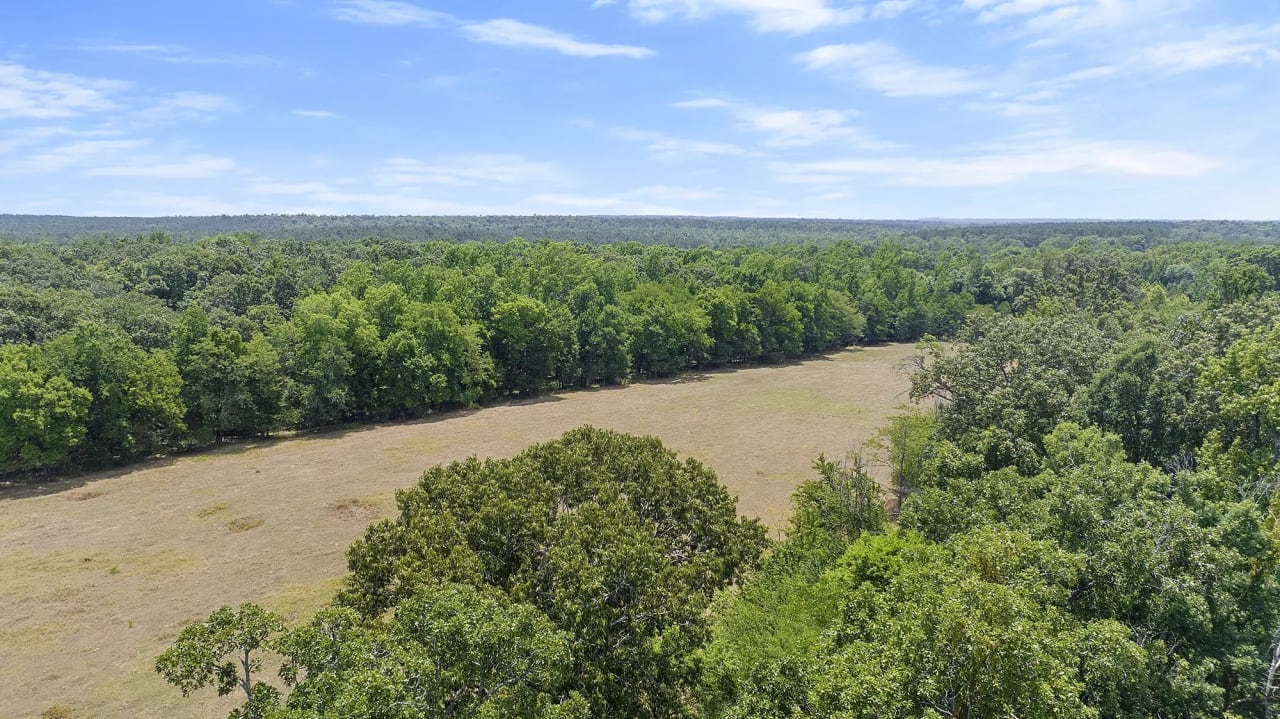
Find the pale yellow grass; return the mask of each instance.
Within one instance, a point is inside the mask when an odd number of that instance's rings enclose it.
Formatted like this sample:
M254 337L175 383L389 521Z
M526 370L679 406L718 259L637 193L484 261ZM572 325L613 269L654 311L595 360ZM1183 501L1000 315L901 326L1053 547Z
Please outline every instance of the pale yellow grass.
M183 627L221 605L256 600L298 621L333 596L345 571L344 551L370 520L391 514L395 489L410 486L425 467L474 455L506 457L584 424L661 437L668 447L706 462L739 499L740 510L779 528L785 523L791 493L820 452L835 458L861 445L906 398L907 381L898 368L913 348L897 345L851 350L796 364L689 375L672 381L564 394L420 421L241 445L51 486L40 496L13 496L0 501L0 670L0 717L17 719L70 709L75 717L146 719L225 716L231 703L205 692L185 701L153 672L153 661Z

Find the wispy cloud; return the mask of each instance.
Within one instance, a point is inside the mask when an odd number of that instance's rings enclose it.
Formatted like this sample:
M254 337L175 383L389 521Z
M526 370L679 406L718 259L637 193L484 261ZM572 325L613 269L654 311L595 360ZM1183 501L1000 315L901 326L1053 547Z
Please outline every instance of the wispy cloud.
M75 117L90 112L109 110L117 106L114 96L130 87L128 83L111 80L81 77L76 75L35 70L18 64L0 62L0 118L28 118L43 119Z
M763 143L767 147L788 148L813 146L833 141L840 141L867 149L883 149L894 146L890 143L874 140L867 131L849 124L854 114L848 111L829 109L803 110L756 106L750 103L721 98L705 97L674 103L674 107L689 109L725 109L737 119L739 128L765 135Z
M203 53L181 45L130 43L99 43L81 45L78 49L85 52L131 55L151 60L174 64L199 65L263 66L276 63L272 58L258 54Z
M797 56L803 66L811 70L826 70L846 74L860 85L890 97L930 96L946 96L966 94L982 90L985 84L970 71L958 68L921 64L904 55L894 46L879 41L859 44L840 44L823 46Z
M451 23L454 19L446 13L429 10L410 3L391 0L343 0L334 7L332 14L334 18L348 22L377 25L394 26L415 25L425 27L436 27Z
M108 130L76 130L58 125L30 127L8 133L0 137L0 154L6 154L15 152L22 148L34 145L40 145L53 138L68 137L110 137L119 133Z
M644 22L655 23L675 19L698 21L722 14L740 14L748 16L750 24L755 31L801 34L827 27L845 25L863 20L868 13L862 6L842 7L827 0L628 0L627 5L630 15ZM892 12L895 7L905 8L911 4L909 0L891 0L885 4L885 11ZM594 5L599 7L616 3L598 0Z
M37 175L62 171L104 157L137 150L146 144L145 141L133 139L114 139L112 140L82 140L44 149L24 157L7 161L0 170L0 174L11 175Z
M196 92L178 92L169 94L155 100L149 105L135 111L135 117L156 122L170 122L182 120L191 120L206 119L219 114L238 111L240 106L234 101L226 97L210 93Z
M963 0L961 5L966 9L977 13L977 21L984 23L1016 22L1024 31L1048 37L1051 41L1074 35L1113 30L1154 23L1164 18L1180 14L1195 6L1197 0Z
M274 196L287 199L273 199L269 205L282 211L318 214L485 214L485 209L432 199L415 193L402 191L372 192L350 190L345 186L351 183L318 181L306 182L283 182L264 180L249 185L249 191L256 196Z
M603 44L581 41L569 35L546 28L510 19L495 19L465 24L462 28L463 35L476 42L512 47L525 47L549 50L572 56L585 57L599 57L614 56L641 59L654 55L654 51L643 47L615 44Z
M1138 63L1162 72L1177 73L1194 71L1229 65L1246 65L1259 66L1280 61L1280 25L1266 26L1249 25L1211 28L1201 37L1190 40L1166 43L1148 48L1139 54Z
M853 158L805 163L773 163L772 168L780 181L807 184L837 184L868 176L881 177L887 184L920 187L971 187L1003 185L1022 181L1038 175L1099 174L1159 177L1197 177L1221 166L1216 160L1196 154L1141 142L1074 140L1064 138L997 147L966 155L931 158L910 157Z
M386 26L453 27L464 37L473 42L509 47L543 49L570 56L594 58L611 56L641 59L654 55L653 49L631 45L590 42L556 30L508 18L500 18L477 21L465 20L445 13L429 10L410 3L387 0L343 0L333 10L333 18L348 22Z
M666 160L678 160L704 156L743 156L748 154L746 150L734 144L712 141L697 140L674 137L659 132L622 127L613 129L612 134L622 140L643 143L654 156Z
M592 195L557 193L538 193L523 199L518 206L519 211L540 214L574 214L683 215L697 214L698 203L720 198L722 193L703 189L674 186L649 186L612 194Z
M231 159L202 154L176 158L150 157L140 157L130 158L122 163L96 167L86 170L85 174L92 177L146 178L163 179L205 179L217 176L235 169L236 165Z
M534 161L519 155L478 153L450 156L429 163L412 158L400 157L387 160L375 178L378 185L407 188L429 185L473 185L490 184L513 185L558 184L566 182L567 174L555 163Z
M342 117L338 114L327 110L303 109L294 109L290 111L293 115L301 117L320 119L332 119Z

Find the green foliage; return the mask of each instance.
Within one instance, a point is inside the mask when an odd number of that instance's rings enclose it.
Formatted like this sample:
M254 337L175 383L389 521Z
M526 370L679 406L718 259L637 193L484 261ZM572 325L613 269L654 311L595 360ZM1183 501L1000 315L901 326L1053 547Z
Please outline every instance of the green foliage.
M531 297L517 297L499 304L494 308L490 324L489 346L503 387L525 395L538 394L546 390L554 376L568 357L576 354L576 339L572 319L563 307L551 307Z
M369 620L347 608L322 609L308 624L289 632L277 645L286 658L282 674L293 688L286 705L288 717L347 719L429 719L448 716L504 717L559 719L586 718L586 704L579 695L566 693L574 664L569 635L556 629L545 615L530 605L513 602L499 591L454 584L422 589L398 604L394 616Z
M148 352L133 344L121 330L100 323L84 322L68 334L51 341L46 347L46 356L51 369L88 391L92 398L85 421L85 441L77 446L77 453L90 462L116 461L149 454L170 445L184 430L183 418L185 409L181 396L181 379L171 357L165 352Z
M683 288L655 283L646 283L624 297L624 304L632 316L630 352L637 372L657 376L670 375L704 360L712 344L708 333L710 318L692 296Z
M212 685L221 697L239 689L245 693L245 704L231 712L230 719L262 719L271 716L280 699L279 690L268 684L255 681L253 675L262 669L260 653L269 648L273 640L283 629L282 619L254 604L245 604L236 609L225 606L217 610L202 622L190 625L182 631L173 645L156 659L155 670L185 695Z
M64 376L51 374L43 365L39 351L35 348L15 346L0 346L0 473L28 471L60 464L84 438L92 396L87 390L75 386Z
M686 694L699 677L693 654L708 635L705 612L714 592L739 578L754 562L765 542L759 523L738 519L733 501L708 470L692 460L680 462L657 442L583 427L554 442L534 447L512 460L469 461L429 470L416 489L399 494L400 518L375 525L349 552L352 578L342 601L372 619L445 581L498 589L513 601L535 607L572 640L573 670L569 687L584 696L595 716L680 715Z
M935 413L909 409L903 413L889 418L887 425L879 430L869 445L879 453L881 462L890 470L895 512L900 510L903 503L910 494L930 481L930 470L938 453L935 445L939 424Z
M1260 329L1246 335L1228 347L1222 357L1209 360L1199 378L1198 386L1212 411L1213 422L1204 447L1206 461L1239 485L1248 494L1261 479L1269 485L1280 451L1280 326L1267 330ZM1271 488L1264 484L1266 496Z
M1081 409L1090 421L1104 430L1118 434L1124 443L1127 455L1131 461L1147 461L1157 465L1166 462L1191 443L1188 430L1180 420L1189 401L1188 393L1168 371L1167 356L1171 350L1161 343L1147 339L1142 341L1120 353L1110 365L1099 372L1080 396Z
M943 431L965 448L984 454L988 467L1017 466L1023 469L1035 469L1041 438L1066 417L1077 389L1092 378L1107 350L1107 339L1081 316L1069 315L1051 318L975 318L962 337L963 344L953 352L946 351L940 344L927 342L912 380L912 398L934 397L943 403L940 413Z
M795 492L791 531L792 536L804 537L820 534L846 542L851 541L865 532L881 532L889 520L882 489L865 471L858 459L851 465L832 462L821 456L813 464L819 478L803 482Z

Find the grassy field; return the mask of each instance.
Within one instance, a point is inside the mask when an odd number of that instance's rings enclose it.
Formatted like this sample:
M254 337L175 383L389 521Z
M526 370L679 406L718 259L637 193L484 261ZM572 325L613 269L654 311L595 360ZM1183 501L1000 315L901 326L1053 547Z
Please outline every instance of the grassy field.
M425 467L471 456L508 456L583 424L660 437L668 447L706 462L738 498L741 513L760 517L777 529L785 523L791 493L820 452L836 458L861 445L906 398L907 380L899 368L913 348L897 345L850 350L797 364L688 375L672 381L570 393L419 421L236 446L42 487L40 494L10 491L0 501L0 605L7 609L0 627L0 718L36 717L56 706L71 709L75 718L224 717L233 702L213 698L210 691L185 700L154 673L151 663L184 626L223 604L259 601L296 621L330 598L345 571L344 551L370 521L390 514L395 489L411 485Z

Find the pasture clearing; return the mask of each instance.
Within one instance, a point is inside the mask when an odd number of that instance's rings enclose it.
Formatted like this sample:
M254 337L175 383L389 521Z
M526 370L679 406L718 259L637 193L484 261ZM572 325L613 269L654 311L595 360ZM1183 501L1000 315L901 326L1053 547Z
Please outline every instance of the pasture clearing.
M220 605L257 601L296 622L329 600L345 572L344 552L369 522L392 513L394 490L411 485L426 467L475 455L506 457L584 424L660 437L670 449L705 462L739 498L739 510L780 529L786 522L790 495L820 453L836 458L861 445L906 398L908 382L899 365L914 352L912 345L886 345L845 351L789 365L709 372L620 388L577 391L400 424L363 427L273 441L249 442L46 486L36 497L10 491L0 502L0 605L8 609L0 630L0 718L33 718L54 707L70 708L73 717L152 719L224 717L234 702L216 699L210 689L185 700L153 672L153 661L185 624L201 619Z

